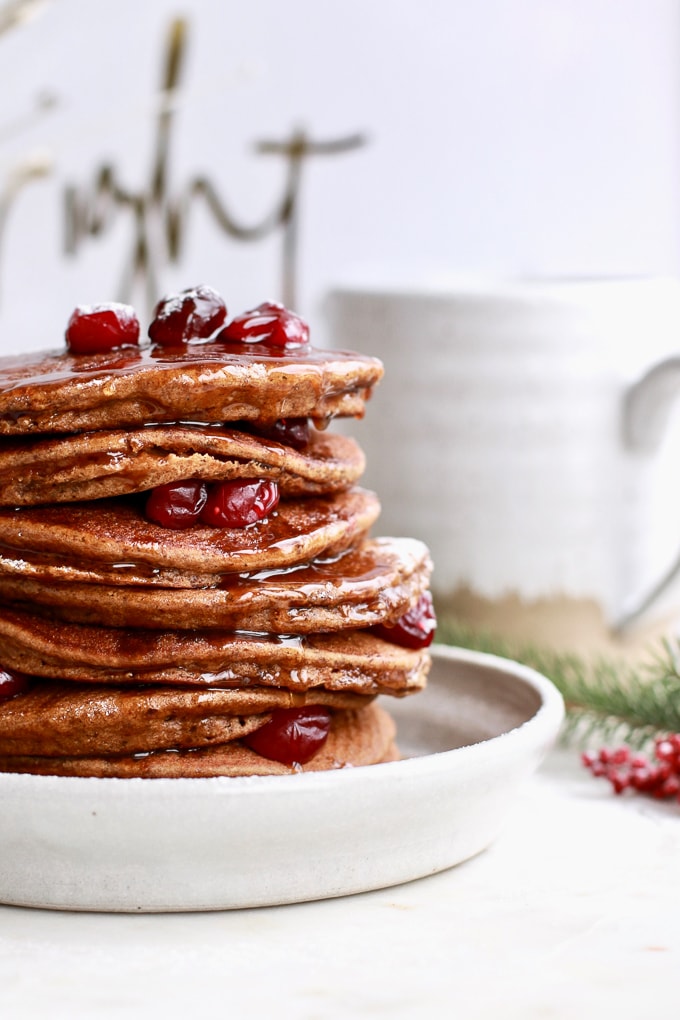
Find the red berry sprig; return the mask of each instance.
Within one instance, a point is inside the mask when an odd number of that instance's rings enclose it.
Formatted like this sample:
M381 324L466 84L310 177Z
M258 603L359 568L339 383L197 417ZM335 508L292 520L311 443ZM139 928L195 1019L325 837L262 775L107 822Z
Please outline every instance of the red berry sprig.
M627 790L643 793L658 799L674 798L680 802L680 732L657 738L654 743L654 758L635 752L629 747L624 745L613 749L603 748L596 752L585 751L581 756L582 762L592 775L605 778L609 781L615 793L620 794Z

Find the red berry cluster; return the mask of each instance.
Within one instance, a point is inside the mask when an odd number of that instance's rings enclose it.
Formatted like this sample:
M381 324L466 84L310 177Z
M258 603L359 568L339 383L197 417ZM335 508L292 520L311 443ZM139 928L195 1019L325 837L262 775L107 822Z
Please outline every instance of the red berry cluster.
M259 348L268 356L281 356L308 346L309 329L305 321L279 303L267 302L227 322L227 309L223 297L212 288L204 284L164 297L158 302L148 332L151 342L161 347L180 348L189 342L211 340L250 353ZM140 324L133 306L117 303L93 305L80 305L73 312L67 325L66 338L67 348L74 354L94 354L139 344Z
M227 480L210 484L194 479L164 484L151 490L146 502L145 512L148 519L164 527L176 530L183 530L199 523L220 528L243 528L262 519L275 509L279 501L279 487L275 481L266 479Z
M620 794L629 789L660 799L676 798L680 803L680 732L657 738L654 744L654 760L641 753L637 753L627 746L623 746L613 749L604 748L596 752L584 752L581 757L582 762L594 776L606 778L610 782L615 793Z
M326 741L331 727L331 713L326 707L317 705L275 710L272 714L270 721L241 740L244 744L262 756L288 765L303 764L310 760Z

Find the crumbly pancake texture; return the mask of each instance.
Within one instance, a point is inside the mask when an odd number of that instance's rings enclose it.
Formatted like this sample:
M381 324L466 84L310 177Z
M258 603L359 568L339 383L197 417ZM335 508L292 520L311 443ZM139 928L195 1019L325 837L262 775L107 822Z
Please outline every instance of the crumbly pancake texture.
M283 634L325 632L368 627L384 622L395 622L428 587L432 566L427 548L419 540L387 537L367 540L338 558L316 560L294 568L224 576L219 586L189 590L142 586L100 585L0 574L0 600L48 609L64 620L120 627L164 628L170 619L176 629L218 629Z
M274 513L245 528L194 527L183 531L173 531L146 519L135 497L30 508L0 508L0 573L36 578L130 585L148 584L175 587L202 587L219 584L224 574L294 566L322 555L338 554L359 541L379 516L378 498L367 490L355 488L331 496L281 502Z
M363 417L366 400L384 372L379 360L350 352L310 349L298 354L266 357L261 354L232 353L222 344L213 342L173 348L130 347L89 355L74 355L64 351L0 358L0 435L73 432L145 425L151 422L185 421L218 422L308 417L324 423L332 416Z
M347 489L358 481L365 467L364 455L354 440L340 434L312 431L306 448L302 451L238 430L220 426L178 425L149 426L137 429L92 431L68 436L8 439L0 445L0 499L5 506L27 506L58 502L73 502L123 495L190 478L209 481L264 478L276 480L284 497L326 494Z
M105 756L60 756L7 755L0 753L0 771L49 775L131 778L194 778L223 776L287 775L302 772L333 770L356 766L370 765L394 760L397 755L394 743L395 727L390 715L375 703L359 710L340 710L333 713L331 730L325 743L308 763L290 766L264 758L236 740L212 747L185 750L173 749L137 755Z

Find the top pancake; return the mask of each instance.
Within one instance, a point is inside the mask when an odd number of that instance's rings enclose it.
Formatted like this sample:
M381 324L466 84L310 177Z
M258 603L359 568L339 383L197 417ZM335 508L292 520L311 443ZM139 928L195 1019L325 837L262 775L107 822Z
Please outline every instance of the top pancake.
M65 351L0 358L0 435L71 432L143 425L150 422L186 421L221 422L244 420L269 422L283 418L309 417L322 423L335 416L363 416L365 401L384 371L379 360L350 352L309 349L295 355L265 356L259 354L235 353L215 341L185 345L181 350L152 347L129 347L91 355L73 355Z

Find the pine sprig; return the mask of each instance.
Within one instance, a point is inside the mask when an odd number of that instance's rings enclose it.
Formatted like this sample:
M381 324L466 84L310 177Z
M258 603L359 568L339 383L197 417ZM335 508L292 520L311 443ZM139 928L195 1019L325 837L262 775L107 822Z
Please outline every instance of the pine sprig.
M680 733L680 643L664 639L651 648L645 661L633 664L621 658L598 657L591 660L577 655L558 652L538 645L523 645L463 626L452 620L439 621L437 636L438 641L510 658L532 667L552 681L564 697L567 714L561 737L566 741L585 747L591 740L623 741L634 747L645 748L661 733Z

